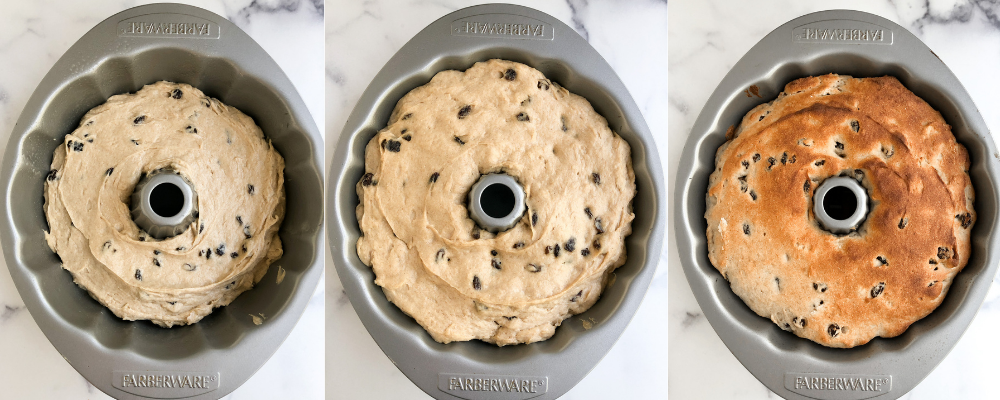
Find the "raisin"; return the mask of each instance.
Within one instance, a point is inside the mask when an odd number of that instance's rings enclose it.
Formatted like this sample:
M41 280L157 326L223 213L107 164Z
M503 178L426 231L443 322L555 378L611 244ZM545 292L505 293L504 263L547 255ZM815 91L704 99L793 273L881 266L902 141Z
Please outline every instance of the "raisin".
M430 183L433 183L437 181L440 175L438 172L436 172L432 174L429 180Z
M515 249L518 249L524 247L525 244L522 242L518 242L511 246Z
M507 80L508 81L512 81L516 79L517 75L516 71L514 69L508 68L503 74L503 79Z
M441 248L443 249L439 249L436 254L435 259L436 262L440 262L445 256L445 249Z
M109 249L110 248L112 244L111 241L107 241L103 244L103 248L105 249Z
M825 160L819 160L814 163L815 166L821 166L825 164Z
M844 150L845 147L843 143L839 142L835 142L835 148L838 150Z
M534 226L538 223L537 222L538 218L537 213L532 213L531 222L533 227Z
M236 258L238 257L238 253L236 252L232 252L230 255L231 258Z
M569 252L573 252L575 249L575 244L576 242L575 238L570 238L564 245L564 249Z
M470 105L464 105L459 111L457 115L458 120L459 119L464 119L471 112L472 106Z
M479 279L478 276L474 276L473 280L472 281L473 288L476 290L481 290L481 284Z
M872 298L876 298L884 291L885 283L881 282L872 288L870 293Z
M937 254L938 258L943 260L944 259L950 258L952 254L951 249L946 247L939 247L938 250Z
M498 255L498 252L495 250L491 250L491 252L490 252L493 257L494 255L494 257Z
M471 235L473 239L480 239L480 232L477 230L476 229Z
M754 163L758 162L761 158L760 154L759 153L755 153L752 158L752 159Z
M493 258L491 261L491 263L492 267L498 270L501 270L501 266L502 262L497 258Z
M153 254L155 255L159 255L162 253L158 250L153 250Z
M243 225L243 221L241 216L237 215L236 218L236 222L237 220L238 224L242 226Z
M602 221L600 217L599 217L595 219L595 226L597 233L598 234L602 234L604 233L604 229Z
M887 260L887 259L882 256L877 256L876 259L878 261L882 264L880 265L887 265L889 264Z
M840 326L834 323L835 324L830 324L827 329L827 332L831 337L835 337L839 335L841 329Z
M929 259L929 264L932 265L937 265L938 263L937 261L933 259Z
M751 234L751 230L749 224L744 223L743 226L743 231L745 235L749 235Z
M158 267L162 266L161 265L159 260L155 258L152 259L154 265Z
M225 249L226 247L224 243L222 244L219 245L219 246L215 251L217 255L221 256L225 254Z
M73 143L72 148L72 150L78 152L82 152L84 147L84 143L82 142L70 142Z
M372 185L373 174L371 173L367 173L363 175L361 182L362 186L368 186ZM237 217L238 221L241 217Z
M133 120L133 124L136 125L141 124L145 122L146 116L144 115L142 115L137 117Z
M402 120L406 120L412 117L413 114L411 113L407 113L400 119Z
M550 84L544 80L539 80L537 84L537 88L540 89L545 90L549 90L550 86Z
M600 184L601 182L601 178L599 174L595 172L593 173L592 174L592 179L595 184Z
M584 210L588 217L588 219L592 219L593 218L593 214L590 208L588 207L586 207L585 210Z
M789 159L788 163L793 164L797 161L797 159L796 155L792 155Z
M139 280L140 282L142 279L142 277L141 270L137 269L135 273L135 279Z
M252 236L249 225L245 225L243 231L244 234L246 239L251 239L252 237Z
M743 165L744 169L748 169L750 164L749 161L745 160L744 160L740 162Z
M768 161L767 171L770 171L777 161L774 157L769 157L767 161Z
M971 213L964 213L966 214L962 214L956 215L956 217L960 222L962 227L967 229L972 223L972 218Z
M753 201L756 201L758 196L757 195L754 190L750 190L749 193Z
M138 240L141 241L145 241L146 239L146 237L142 236L138 237Z
M464 145L465 143L460 137L456 136L454 136L454 140L461 145Z
M140 143L136 140L132 139L130 140L134 145L138 146L139 144Z
M827 289L827 284L813 283L813 289L821 292L825 292Z
M198 266L187 263L186 262L183 266L183 269L187 271L192 272L196 270Z
M541 271L542 270L542 266L534 264L528 264L526 267L526 271L536 273Z
M182 247L179 247L175 248L175 251L180 252L186 250L186 247L180 246Z
M205 256L207 260L210 260L212 256L212 250L213 249L209 248L205 250Z
M106 169L106 176L111 176L113 172L114 168L113 167Z
M546 246L544 250L544 254L548 255L553 250L553 246Z
M530 118L526 113L522 112L517 114L516 119L521 122L529 122L530 120Z
M250 184L247 185L247 190L248 194L253 195L255 194L255 189L254 185Z
M806 179L803 186L803 189L806 194L808 194L810 190L811 186L809 179Z
M170 97L171 97L174 99L181 99L183 95L183 92L179 89L174 89L171 93Z
M581 250L581 255L583 256L587 256L591 253L590 252L589 248L585 248Z
M855 133L859 132L860 126L859 127L859 122L855 120L852 120L850 123L851 128Z
M595 239L592 243L592 247L596 250L600 250L601 249L601 245L600 242Z
M900 229L904 229L908 223L908 219L906 218L901 218L898 224L898 228Z
M559 257L561 249L560 244L557 243L554 247L554 252L553 250L554 257Z
M401 142L394 140L388 140L386 149L391 152L400 152L401 148Z
M57 172L59 172L55 169L51 169L48 173L46 177L46 180L49 181L54 181L56 178L57 180Z
M780 160L783 166L784 165L785 165L787 161L788 157L787 156L787 152L783 152L782 156Z
M198 133L197 129L194 127L189 125L185 128L185 132L187 133L196 134Z
M576 302L582 295L582 290L581 290L570 299L570 302Z
M409 134L407 134L403 136L403 139L407 141L411 141L412 140L412 136Z

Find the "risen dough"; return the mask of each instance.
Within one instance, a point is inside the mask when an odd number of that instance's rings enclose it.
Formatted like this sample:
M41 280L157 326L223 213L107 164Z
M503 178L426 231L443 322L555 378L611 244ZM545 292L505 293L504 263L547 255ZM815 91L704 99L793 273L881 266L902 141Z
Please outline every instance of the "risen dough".
M251 118L187 85L160 82L147 86L135 94L116 95L86 114L78 128L64 138L64 145L57 147L45 187L45 210L50 229L46 236L48 244L63 260L63 268L71 272L76 283L121 318L128 320L148 320L165 327L195 323L221 305L227 304L262 278L271 262L283 254L277 232L284 213L283 160ZM160 241L148 236L132 222L129 206L131 193L142 175L162 168L177 171L191 182L198 195L198 214L195 222L179 235Z
M356 188L361 200L356 212L364 235L356 243L361 260L372 267L388 299L416 320L440 343L478 339L500 345L535 342L549 338L563 319L588 309L598 298L612 271L625 262L624 238L631 233L632 209L635 187L629 145L609 129L606 120L595 112L587 101L548 80L538 70L510 61L494 60L478 63L466 71L440 71L428 84L413 90L399 101L386 128L373 137L366 149L366 172ZM496 235L478 228L467 213L466 196L481 175L501 171L516 178L524 188L527 208L517 225Z

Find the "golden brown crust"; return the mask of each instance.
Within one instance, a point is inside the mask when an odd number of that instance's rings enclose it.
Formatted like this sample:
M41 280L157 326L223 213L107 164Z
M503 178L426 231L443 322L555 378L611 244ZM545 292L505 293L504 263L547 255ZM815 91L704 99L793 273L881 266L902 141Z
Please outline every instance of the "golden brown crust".
M868 343L873 337L895 337L939 306L952 280L968 261L970 249L969 232L975 220L968 154L938 112L891 77L858 79L834 74L800 79L789 83L775 101L754 108L744 118L732 139L719 148L706 199L710 260L729 281L733 290L756 312L797 335L831 347L852 347ZM856 231L840 236L824 231L812 215L812 192L828 177L845 175L858 179L870 195L869 214Z

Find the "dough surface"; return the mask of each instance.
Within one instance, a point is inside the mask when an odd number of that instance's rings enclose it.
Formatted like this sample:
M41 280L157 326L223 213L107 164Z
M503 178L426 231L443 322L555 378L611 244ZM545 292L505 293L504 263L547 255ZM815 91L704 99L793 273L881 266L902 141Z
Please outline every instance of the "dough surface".
M284 214L283 160L251 118L188 85L160 82L146 86L134 94L116 95L86 114L77 129L64 137L64 144L56 149L45 187L45 213L50 229L46 236L47 244L57 253L77 284L121 318L128 320L149 320L163 327L195 323L218 307L226 305L262 278L271 262L282 256L282 247L277 232ZM160 241L149 236L132 221L129 205L133 189L144 175L160 169L174 170L187 179L199 196L195 221L180 234Z
M858 79L833 74L799 79L788 84L776 100L752 109L716 153L716 169L709 180L706 215L709 259L751 309L787 331L829 347L861 346L875 337L900 336L912 323L928 315L941 303L955 275L966 265L970 254L970 231L976 218L972 184L968 175L969 157L939 113L892 77ZM826 178L845 175L859 181L869 195L869 212L865 220L849 234L836 235L821 228L813 213L813 193Z
M435 340L444 343L477 339L500 345L535 342L549 338L564 319L587 310L598 299L613 270L625 262L624 238L631 233L632 208L635 186L629 145L610 129L606 121L582 97L574 95L526 65L500 60L476 63L469 71L441 71L427 84L408 93L397 104L388 125L366 145L366 172L356 187L360 202L356 211L363 235L356 244L360 259L372 268L388 299L423 326ZM466 199L471 188L481 175L501 171L515 178L524 187L526 210L514 228L494 234L479 228L469 216Z

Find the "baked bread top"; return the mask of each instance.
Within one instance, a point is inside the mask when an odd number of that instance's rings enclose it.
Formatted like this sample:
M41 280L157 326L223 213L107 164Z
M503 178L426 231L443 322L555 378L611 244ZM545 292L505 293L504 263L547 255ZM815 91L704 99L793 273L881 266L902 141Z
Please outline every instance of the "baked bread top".
M755 107L744 117L739 127L726 133L729 140L718 149L706 199L707 235L710 261L730 283L732 289L752 310L799 336L830 347L855 347L878 337L895 337L936 308L945 296L954 276L964 267L970 255L970 231L975 220L973 189L968 175L969 157L964 147L958 144L942 116L893 77L859 79L831 74L799 79L788 84L775 101ZM849 234L837 235L823 229L813 214L813 192L826 178L846 175L859 181L869 195L869 212L865 220Z

